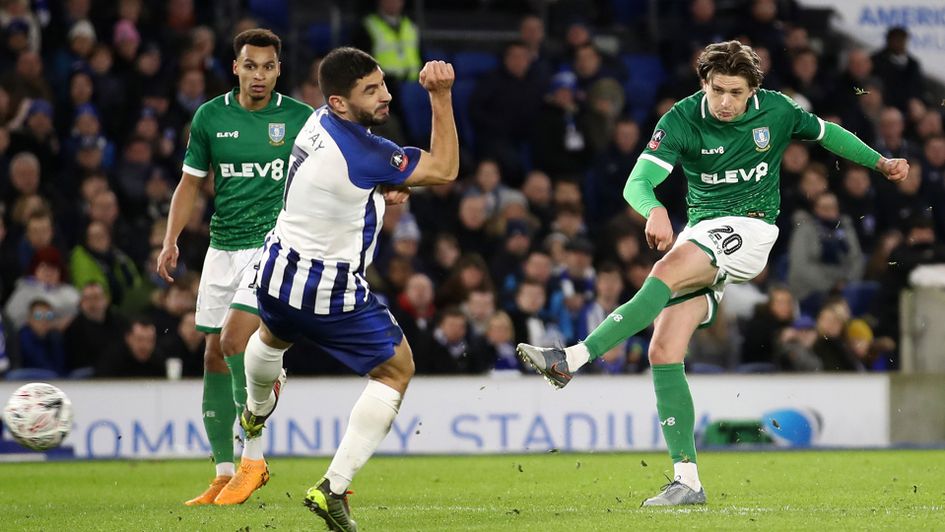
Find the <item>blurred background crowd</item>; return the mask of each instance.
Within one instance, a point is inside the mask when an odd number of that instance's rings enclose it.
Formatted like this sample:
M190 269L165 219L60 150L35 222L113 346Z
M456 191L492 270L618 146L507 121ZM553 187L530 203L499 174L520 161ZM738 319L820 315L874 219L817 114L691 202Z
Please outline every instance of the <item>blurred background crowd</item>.
M728 287L717 321L694 337L687 362L691 371L884 371L898 368L899 296L916 267L945 260L945 170L942 93L907 50L908 30L890 27L882 49L862 49L829 30L825 13L782 0L613 0L505 1L475 0L346 2L142 0L0 0L0 370L12 376L108 377L165 376L166 359L181 359L185 377L202 374L203 335L194 329L194 305L214 201L211 175L179 243L182 257L172 285L154 274L171 196L178 180L191 117L199 105L233 86L231 37L250 27L270 27L284 38L283 74L276 89L317 107L323 103L316 76L318 61L333 45L356 45L378 57L395 100L393 119L375 132L402 144L427 146L430 128L429 101L415 79L425 59L451 60L458 74L453 97L462 148L461 177L453 184L415 191L408 205L388 209L370 282L404 328L421 374L520 372L513 346L518 342L546 345L579 341L641 286L658 255L645 246L642 220L622 199L623 184L659 117L678 101L700 88L692 64L704 44L734 38L752 44L767 71L763 87L788 93L803 107L852 131L887 157L906 157L911 165L910 178L894 186L869 169L846 165L813 143L793 143L783 157L780 235L766 272L749 284ZM632 374L647 369L647 330L593 363L591 371ZM300 343L285 360L291 373L345 373L337 363ZM679 231L685 224L686 181L678 168L657 190Z

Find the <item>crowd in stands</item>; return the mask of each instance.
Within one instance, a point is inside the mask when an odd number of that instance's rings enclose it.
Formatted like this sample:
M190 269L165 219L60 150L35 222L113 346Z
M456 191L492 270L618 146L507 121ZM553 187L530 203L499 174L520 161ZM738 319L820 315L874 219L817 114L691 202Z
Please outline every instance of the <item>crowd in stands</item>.
M713 0L680 1L682 26L650 53L627 55L606 38L607 17L573 19L546 35L544 18L521 11L520 38L498 49L428 47L400 0L383 0L342 34L379 58L395 101L393 120L374 131L404 145L429 143L429 108L416 80L422 57L454 60L457 76L454 98L463 154L461 176L456 183L415 191L407 205L388 208L369 281L403 327L421 374L520 372L514 344L569 344L581 339L640 287L658 256L643 241L643 219L627 206L620 192L657 119L675 103L700 88L691 61L706 43L733 38L751 43L764 62L765 88L784 91L806 109L845 126L884 155L909 159L911 176L895 186L870 170L844 164L814 144L794 142L783 156L780 236L766 272L749 284L729 286L715 322L695 335L687 363L693 371L883 371L897 368L898 294L917 265L945 261L945 248L935 236L945 234L945 137L942 105L928 99L919 63L907 53L908 32L892 27L882 50L833 49L798 23L792 1L748 0L720 14ZM213 204L212 178L208 179L180 241L181 259L172 285L157 277L154 266L195 109L233 86L231 36L247 28L268 25L248 9L234 26L218 27L208 6L191 0L1 0L0 5L0 333L0 370L56 377L161 377L168 358L182 359L185 377L202 374L203 336L194 329L194 308ZM617 374L646 370L648 330L594 361L589 370ZM317 107L324 103L316 79L317 63L292 64L283 59L283 71L297 74L294 87L282 81L277 89ZM285 360L292 373L342 373L345 369L302 343ZM685 224L686 185L679 168L657 190L679 231ZM601 14L611 2L587 2ZM382 53L392 45L403 53Z

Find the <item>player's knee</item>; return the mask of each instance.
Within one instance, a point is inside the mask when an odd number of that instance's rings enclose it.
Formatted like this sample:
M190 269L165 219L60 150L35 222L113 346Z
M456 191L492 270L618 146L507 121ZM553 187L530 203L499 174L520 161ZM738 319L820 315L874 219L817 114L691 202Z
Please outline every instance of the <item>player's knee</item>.
M206 345L204 352L204 370L207 371L221 373L228 371L220 345L219 336L212 337L216 335L208 335Z
M248 338L241 334L233 333L226 329L224 329L220 337L220 348L222 356L227 357L235 355L244 352Z
M673 359L672 353L668 350L664 344L657 342L650 343L648 350L648 355L651 366L654 365L670 364L675 362Z

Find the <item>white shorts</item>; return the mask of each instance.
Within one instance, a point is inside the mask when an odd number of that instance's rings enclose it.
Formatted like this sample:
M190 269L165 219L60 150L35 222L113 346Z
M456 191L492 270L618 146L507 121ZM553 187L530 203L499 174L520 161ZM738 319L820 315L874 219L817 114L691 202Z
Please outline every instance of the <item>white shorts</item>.
M700 326L708 326L714 319L726 285L733 283L745 283L756 277L767 265L769 254L779 234L777 226L755 218L730 216L700 221L693 226L688 226L678 235L674 247L688 241L694 243L709 255L713 263L719 270L712 286L674 293L667 306L703 295L707 298L709 309L706 317Z
M252 249L229 251L209 248L206 255L201 276L196 305L196 329L213 335L220 333L229 307L259 315L254 283L263 247Z

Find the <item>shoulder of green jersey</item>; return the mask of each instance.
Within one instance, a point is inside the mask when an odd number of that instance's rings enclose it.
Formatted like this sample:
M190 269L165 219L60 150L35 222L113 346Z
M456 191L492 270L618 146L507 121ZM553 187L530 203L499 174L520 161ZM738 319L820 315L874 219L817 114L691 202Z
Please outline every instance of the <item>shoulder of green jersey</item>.
M638 159L650 162L660 167L668 172L672 172L673 168L673 165L667 162L662 160L655 156L647 153L642 153Z
M200 178L206 177L208 173L208 170L200 170L191 166L184 164L182 167L182 171L186 173L194 176Z

